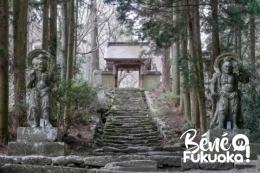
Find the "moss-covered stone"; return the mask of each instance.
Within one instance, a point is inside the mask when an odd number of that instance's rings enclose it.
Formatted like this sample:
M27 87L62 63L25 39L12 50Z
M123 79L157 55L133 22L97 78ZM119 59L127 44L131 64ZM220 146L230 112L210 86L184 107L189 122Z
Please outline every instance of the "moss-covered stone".
M45 166L44 169L44 173L88 173L88 171L84 169L76 168L67 167L55 166Z
M2 167L2 173L43 173L43 167L41 166L25 165L11 164L7 164Z
M52 157L61 156L67 155L69 151L67 145L63 142L9 142L8 145L8 155L13 156L18 156L35 155L48 156Z

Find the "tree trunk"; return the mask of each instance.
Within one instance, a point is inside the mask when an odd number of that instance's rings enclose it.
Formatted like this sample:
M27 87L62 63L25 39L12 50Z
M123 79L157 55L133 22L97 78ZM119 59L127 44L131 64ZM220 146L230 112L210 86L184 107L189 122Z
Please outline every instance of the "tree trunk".
M203 65L202 52L200 36L200 25L199 6L199 0L194 0L194 35L196 42L194 42L196 50L196 56L194 57L197 57L196 68L197 72L196 73L198 78L196 91L198 100L200 116L200 129L201 134L202 134L206 133L207 129L206 122L206 115L205 96L204 77L204 69Z
M91 74L93 77L93 71L99 69L99 56L98 39L98 30L97 13L97 1L95 0L91 0L91 4L92 10L91 14L92 20L93 29L91 35L91 50L93 51L92 54L92 74Z
M13 2L13 8L14 14L13 21L14 29L13 27L14 43L14 64L13 68L14 74L14 100L15 114L15 118L13 127L14 133L16 133L16 129L24 123L25 123L26 119L26 95L25 74L26 64L27 42L27 24L28 4L28 0L18 0Z
M163 50L162 61L162 78L163 88L165 92L169 92L171 88L170 69L171 71L170 60L170 48L166 49Z
M75 43L74 45L74 0L70 0L68 5L69 19L69 27L68 32L69 30L68 47L68 53L67 58L68 56L67 63L67 67L66 80L67 82L71 82L73 75L73 63L74 47ZM69 129L71 124L71 118L68 111L70 108L70 103L68 103L65 108L64 117L64 121L65 129ZM69 87L71 87L70 85L69 83Z
M189 82L190 84L189 77L189 72L190 74L189 67L188 59L187 40L187 29L186 25L183 29L183 35L184 37L182 39L181 48L182 66L183 66L182 73L183 82L182 85L182 92L184 111L184 116L186 121L191 121L191 113L190 96L190 87Z
M250 55L251 65L253 68L253 72L255 69L255 46L256 48L255 41L255 18L254 14L250 14Z
M68 17L67 13L68 15L67 4L68 6L67 2L63 2L62 7L62 44L61 42L62 46L61 50L62 52L62 61L61 74L61 78L62 80L66 80L67 65L68 45Z
M49 44L50 48L50 52L53 56L55 59L55 65L56 63L57 47L57 0L51 0L50 7L50 30L49 28L50 35ZM55 66L56 68L56 65Z
M210 68L210 75L209 77L211 78L214 72L214 68L213 68L216 57L220 55L220 50L219 37L218 20L218 0L211 0L212 16L212 56Z
M207 129L206 124L206 116L205 99L205 95L204 90L205 92L204 81L203 67L202 52L201 48L200 31L200 26L199 5L199 1L197 0L192 0L190 5L192 6L191 15L194 18L190 18L191 20L191 31L190 36L194 36L191 43L193 48L193 52L194 62L194 70L195 75L194 75L196 83L195 84L195 90L198 101L200 120L200 133L203 134L205 133Z
M50 0L44 0L43 1L43 22L42 43L42 49L47 50L48 52L49 48L48 46L49 40L49 32L51 32L53 31L50 31L49 24L49 14ZM51 0L52 1L54 0Z
M1 37L0 44L0 95L0 143L7 144L8 140L8 118L9 94L8 77L9 79L8 72L9 68L8 70L9 65L8 61L9 61L8 49L9 43L8 44L9 28L9 23L8 16L9 18L8 4L8 0L2 0L0 3L0 19L1 23L0 28L0 39Z
M180 72L179 67L180 49L180 37L178 33L177 37L178 37L174 43L173 42L172 49L172 85L172 93L175 97L173 100L173 106L177 107L180 103ZM178 11L173 14L173 20L176 22L178 22L179 18L179 11L178 13L179 6L178 8L179 4L177 1L174 5L176 5L176 7L172 10L176 11Z
M216 57L220 55L219 35L218 24L218 0L211 0L212 16L212 21L213 19L212 26L212 57L210 67L210 76L209 76L211 79L214 72L214 62L216 58ZM216 108L216 99L212 98L212 112L215 112Z

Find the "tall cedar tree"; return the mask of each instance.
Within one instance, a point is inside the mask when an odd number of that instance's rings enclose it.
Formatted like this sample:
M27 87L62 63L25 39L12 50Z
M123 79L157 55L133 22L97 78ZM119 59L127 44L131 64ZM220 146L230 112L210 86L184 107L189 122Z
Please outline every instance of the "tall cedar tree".
M0 19L1 23L0 28L0 82L0 132L0 143L2 143L7 144L8 140L8 107L9 101L8 103L9 97L8 74L8 69L9 65L8 60L9 62L8 47L8 34L9 26L8 21L9 15L8 0L1 0L0 3Z
M23 125L26 120L26 94L25 73L26 65L27 43L27 26L28 4L28 0L17 0L13 1L13 31L14 43L13 50L14 56L13 60L14 82L14 96L15 114L15 118L14 122L13 127L14 132L16 133L16 129L20 126Z

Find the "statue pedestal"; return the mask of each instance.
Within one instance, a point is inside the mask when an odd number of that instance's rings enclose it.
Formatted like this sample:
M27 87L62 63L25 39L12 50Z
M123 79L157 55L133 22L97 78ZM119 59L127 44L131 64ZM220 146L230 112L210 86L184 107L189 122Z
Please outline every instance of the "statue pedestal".
M61 134L58 128L39 128L23 127L19 127L17 131L17 142L9 142L8 145L8 155L14 156L37 155L48 156L52 157L59 156L63 156L68 154L68 149L67 145L63 142L61 142Z
M246 153L246 151L234 151L234 149L232 145L232 141L235 136L239 134L242 134L248 137L249 139L249 130L247 129L211 129L207 131L207 137L208 141L214 143L217 137L218 138L219 138L221 142L221 140L226 137L228 140L228 141L227 145L224 145L226 149L227 148L230 146L230 148L226 151L220 148L218 153L214 148L213 152L210 152L211 155L218 154L216 155L222 154L226 154L228 150L228 152L231 154L242 154L242 155L245 159ZM224 136L223 136L226 132L228 134ZM249 144L250 146L250 143Z

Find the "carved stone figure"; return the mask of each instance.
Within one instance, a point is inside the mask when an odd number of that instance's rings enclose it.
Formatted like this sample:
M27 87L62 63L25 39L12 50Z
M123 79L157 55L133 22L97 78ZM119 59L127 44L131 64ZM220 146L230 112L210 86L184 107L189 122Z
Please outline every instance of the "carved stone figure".
M53 71L54 69L54 64L52 55L48 52L44 50L37 49L29 53L28 58L29 63L29 67L32 68L29 73L29 78L27 84L27 88L30 89L29 106L29 113L27 118L31 127L36 127L40 126L40 119L44 119L44 126L51 127L55 124L56 118L53 109L53 104L52 93L56 90L55 85L55 80Z
M230 121L231 123L231 128L235 129L242 128L243 122L243 118L241 114L241 105L240 107L241 93L238 87L238 82L245 83L249 83L249 76L246 70L242 66L241 60L237 59L235 55L231 53L227 53L221 55L217 57L214 63L214 68L215 72L211 80L210 88L212 97L216 102L216 110L213 114L214 116L212 121L210 125L211 128L222 129L226 129L227 122Z

